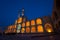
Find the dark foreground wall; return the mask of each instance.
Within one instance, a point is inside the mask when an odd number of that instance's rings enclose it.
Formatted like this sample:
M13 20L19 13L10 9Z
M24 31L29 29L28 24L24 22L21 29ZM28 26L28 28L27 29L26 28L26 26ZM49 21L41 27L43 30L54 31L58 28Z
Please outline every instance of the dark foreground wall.
M41 35L38 34L34 36L32 33L31 35L27 34L25 35L21 34L17 34L15 35L6 35L0 36L0 40L60 40L60 34L49 35L45 35L41 34ZM33 36L31 36L32 34Z

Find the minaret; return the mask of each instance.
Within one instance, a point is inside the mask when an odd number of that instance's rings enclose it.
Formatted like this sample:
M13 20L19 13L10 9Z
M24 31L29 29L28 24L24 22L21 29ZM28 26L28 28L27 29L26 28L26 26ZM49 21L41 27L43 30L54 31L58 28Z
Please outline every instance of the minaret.
M24 7L22 10L22 18L24 15Z
M26 20L26 18L24 14L24 8L22 8L22 12L23 22L27 21Z

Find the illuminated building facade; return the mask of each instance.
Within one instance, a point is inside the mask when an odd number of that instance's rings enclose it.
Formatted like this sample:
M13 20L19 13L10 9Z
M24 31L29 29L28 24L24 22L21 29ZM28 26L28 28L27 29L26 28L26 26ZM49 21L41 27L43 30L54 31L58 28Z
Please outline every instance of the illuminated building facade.
M49 33L54 32L52 22L50 18L50 17L45 16L44 18L38 18L34 20L35 19L30 20L26 20L28 19L24 16L24 9L22 9L22 11L21 16L19 12L18 18L15 22L15 24L13 25L8 26L7 30L5 31L6 35L8 33L23 33L21 34L26 33Z

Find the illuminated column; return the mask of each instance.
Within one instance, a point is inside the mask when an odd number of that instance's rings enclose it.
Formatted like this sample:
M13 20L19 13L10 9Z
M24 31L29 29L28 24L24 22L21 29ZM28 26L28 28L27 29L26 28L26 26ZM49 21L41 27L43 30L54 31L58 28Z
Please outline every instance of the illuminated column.
M7 29L8 32L6 33L12 33L12 28L13 30L12 25L11 25L9 26L8 27L8 31Z
M36 24L37 32L40 33L44 33L44 30L42 24L42 19L41 18L37 18L36 20Z
M31 26L31 33L36 33L36 26Z
M25 22L22 23L21 33L25 33L25 29L26 31L25 26Z
M16 27L17 29L16 24L14 24L13 26L12 24L13 33L16 33Z
M21 29L21 24L18 24L17 27L17 33L20 33Z
M30 21L26 21L26 33L30 33Z
M31 33L36 33L36 25L35 20L31 20L31 21L30 24L31 22L30 28L31 26Z

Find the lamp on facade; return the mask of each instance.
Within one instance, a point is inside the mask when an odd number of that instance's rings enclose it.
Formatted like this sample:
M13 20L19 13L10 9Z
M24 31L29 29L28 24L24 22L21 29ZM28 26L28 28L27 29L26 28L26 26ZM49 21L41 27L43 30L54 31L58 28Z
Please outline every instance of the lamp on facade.
M50 23L46 23L44 26L44 27L46 31L46 32L51 33L49 32L53 32L53 29L51 24Z

